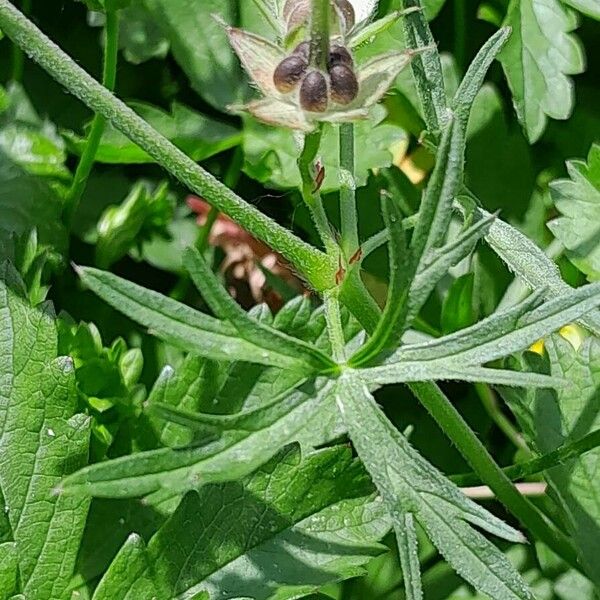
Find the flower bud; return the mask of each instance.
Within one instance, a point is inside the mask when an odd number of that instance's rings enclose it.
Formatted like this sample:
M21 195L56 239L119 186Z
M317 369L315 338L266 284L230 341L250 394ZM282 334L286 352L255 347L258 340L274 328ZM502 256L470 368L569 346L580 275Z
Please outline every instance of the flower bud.
M338 104L346 105L352 102L356 97L358 93L358 81L353 71L349 66L342 64L334 65L330 70L331 94L331 99Z
M328 101L327 95L328 93L327 82L323 74L318 71L312 71L307 74L302 83L300 90L300 102L302 109L311 112L326 112Z
M310 59L310 42L304 41L297 45L293 51L293 54L301 56L308 62Z
M274 71L273 81L278 91L282 93L288 93L294 89L305 74L308 64L306 60L300 55L293 54L281 61Z
M329 67L331 68L334 66L342 64L347 66L352 67L354 63L351 55L349 51L344 47L340 45L336 44L331 47L328 62Z

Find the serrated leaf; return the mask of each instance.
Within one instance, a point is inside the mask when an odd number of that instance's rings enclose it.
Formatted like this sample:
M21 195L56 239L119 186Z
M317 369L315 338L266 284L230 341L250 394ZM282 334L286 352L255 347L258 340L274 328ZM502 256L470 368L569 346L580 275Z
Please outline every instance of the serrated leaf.
M212 310L219 318L231 323L240 337L266 351L289 357L293 361L303 362L313 367L315 371L320 371L335 368L335 364L332 359L309 344L287 335L252 318L237 304L220 283L200 253L194 248L188 248L184 254L184 265L190 274L192 280Z
M238 337L236 329L228 323L222 322L151 290L146 289L110 273L87 267L78 269L82 281L99 296L115 308L143 326L150 328L153 334L175 345L204 357L225 361L240 360L262 364L285 367L300 371L304 368L302 362L259 347Z
M210 118L179 103L174 103L169 112L148 104L133 101L129 106L170 141L196 161L202 161L239 144L241 140L240 132L232 126ZM98 162L110 164L136 164L155 163L154 159L109 123L102 137L95 159ZM82 138L69 132L66 136L73 151L81 154L86 146L87 138Z
M52 310L47 304L32 308L18 294L19 282L11 266L4 264L0 276L0 379L3 383L0 394L0 483L17 553L21 592L33 600L63 600L72 574L88 508L88 500L80 498L56 498L51 492L62 477L86 463L89 439L89 420L82 415L74 415L77 399L73 363L68 357L57 358L57 337Z
M574 264L587 275L590 280L600 280L600 145L595 144L591 148L586 162L580 161L567 161L567 168L570 178L553 181L550 185L551 197L561 216L549 223L548 227L567 249L567 255Z
M146 549L138 538L130 538L98 587L94 600L118 600L148 597L148 590L155 588L157 600L179 600L195 598L204 592L206 598L253 598L257 600L297 598L316 591L325 584L361 574L364 563L383 549L376 543L390 526L379 502L374 501L370 482L347 448L331 448L301 457L297 447L292 446L280 453L254 474L239 482L206 486L199 492L190 492L174 514L152 539ZM125 575L126 564L135 577ZM222 522L228 522L232 527L222 528Z
M532 595L519 575L501 552L469 524L474 524L487 531L515 541L524 539L520 534L471 501L414 450L377 407L373 398L357 374L345 374L338 380L337 401L348 428L349 434L359 456L371 475L396 526L403 527L406 513L411 513L452 567L476 588L494 598L513 599L533 599Z
M554 335L544 340L548 362L536 355L530 353L512 363L521 368L563 377L568 385L556 391L512 390L502 389L502 394L515 415L528 442L541 454L546 454L565 444L575 442L588 433L600 427L600 341L592 336L584 339L578 349L560 335ZM544 474L552 490L551 495L562 508L566 524L578 548L586 573L596 584L600 585L600 484L597 474L600 463L600 449L596 448L562 465L556 466Z
M573 81L567 76L582 72L584 68L584 54L578 41L570 32L577 27L577 17L557 0L511 0L504 24L512 27L512 34L500 57L512 94L517 115L531 143L537 141L544 131L548 117L556 119L565 119L570 116L574 103Z

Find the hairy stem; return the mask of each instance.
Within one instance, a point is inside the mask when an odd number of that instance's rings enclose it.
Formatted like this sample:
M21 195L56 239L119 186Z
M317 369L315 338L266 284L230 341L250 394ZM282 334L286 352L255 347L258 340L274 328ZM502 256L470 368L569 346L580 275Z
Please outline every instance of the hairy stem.
M331 343L334 360L339 363L343 363L346 359L345 348L345 341L341 319L339 302L338 289L335 288L328 291L324 294L324 302L327 325L329 337Z
M79 205L92 169L105 127L106 119L100 114L96 113L92 122L91 129L75 173L72 184L67 195L64 208L64 220L69 225ZM110 9L106 13L106 23L104 29L104 57L102 82L105 88L111 91L115 89L118 57L119 31L119 11Z
M22 81L24 70L24 62L25 58L22 50L19 46L15 44L12 49L12 72L11 77L13 81L18 82ZM22 14L30 14L32 7L32 0L23 0L21 6Z
M358 223L356 200L355 167L355 148L354 127L352 123L340 125L339 132L340 156L340 164L342 176L339 195L340 199L340 212L342 249L347 260L356 252L359 246Z
M302 183L302 197L310 212L313 221L323 244L328 254L332 256L337 256L338 252L338 247L332 232L322 201L314 171L315 162L320 145L322 134L322 128L320 127L314 131L305 135L303 148L297 162L301 177Z
M323 71L327 71L327 65L329 54L330 4L330 0L312 0L311 27L310 50L310 63L315 67Z
M520 480L537 474L563 464L570 460L575 459L584 454L600 446L600 429L592 432L572 443L564 445L544 455L523 463L518 463L502 469L503 473L512 481ZM460 486L475 486L481 484L481 478L474 473L467 473L449 477L451 480Z
M15 8L9 0L0 0L0 28L63 86L95 111L107 118L115 127L145 151L182 183L242 226L254 236L263 241L283 256L304 275L311 286L319 292L334 286L337 260L324 254L303 241L235 194L165 138L109 91L96 81Z

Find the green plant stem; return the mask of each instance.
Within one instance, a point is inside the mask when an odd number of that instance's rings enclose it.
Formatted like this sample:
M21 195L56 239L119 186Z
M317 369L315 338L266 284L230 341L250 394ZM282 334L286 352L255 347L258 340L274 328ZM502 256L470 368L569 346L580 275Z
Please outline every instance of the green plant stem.
M584 454L600 446L600 429L592 432L572 443L564 445L544 455L523 463L515 464L502 469L504 475L512 481L520 480L537 474L563 464L571 459L575 459ZM468 473L451 476L450 479L459 486L476 486L482 483L481 479L474 473Z
M431 382L408 384L411 390L458 449L477 475L481 478L482 482L489 486L496 496L521 522L528 529L574 569L580 570L576 552L569 538L557 529L551 526L529 500L521 495L510 480L495 462L483 444L437 385Z
M317 291L323 291L335 285L335 274L338 267L337 258L328 257L299 238L235 194L155 130L143 119L88 74L46 36L8 0L0 0L0 28L34 60L62 85L92 109L105 117L120 131L144 150L183 184L238 223L255 237L263 241L283 256L304 275L310 285Z
M314 224L325 248L327 252L330 256L337 256L338 252L338 246L335 240L315 181L314 170L314 165L319 148L322 136L322 127L318 127L315 131L305 135L303 148L297 162L301 177L302 185L302 197L310 212Z
M17 82L21 82L23 77L24 69L24 62L25 58L22 50L18 45L14 44L12 48L12 69L11 80ZM23 0L21 4L22 13L27 15L31 13L32 7L32 0Z
M475 388L485 410L495 424L514 445L531 457L532 453L521 434L513 425L500 408L498 402L492 389L487 384L477 383Z
M341 241L344 254L347 260L356 252L359 246L358 221L356 201L355 166L355 146L354 127L353 123L340 124L339 132L340 164L342 176L339 195L340 199Z
M310 49L310 64L323 71L327 71L327 65L329 54L330 4L330 0L312 0L311 26Z
M466 21L467 17L466 3L465 0L455 0L454 5L454 56L460 71L463 73L466 65L466 29L467 25Z
M87 184L88 179L93 167L95 159L105 127L106 119L100 114L96 113L93 119L90 131L76 170L73 181L66 198L64 209L64 220L69 226L79 205ZM119 10L107 10L104 31L104 54L102 83L107 90L115 91L119 42Z
M327 325L329 337L331 344L334 360L339 363L343 363L346 361L345 344L345 340L341 318L338 291L338 287L327 291L324 295L324 302Z

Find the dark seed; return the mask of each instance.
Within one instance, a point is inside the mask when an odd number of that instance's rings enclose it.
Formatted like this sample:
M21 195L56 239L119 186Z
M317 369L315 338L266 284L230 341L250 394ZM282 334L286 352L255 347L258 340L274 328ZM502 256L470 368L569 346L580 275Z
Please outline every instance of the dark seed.
M310 42L306 41L301 43L293 50L293 54L302 56L308 63L310 57Z
M352 57L350 53L345 47L338 45L333 45L330 50L329 58L328 63L330 69L334 66L342 64L351 67L353 66L353 61Z
M282 60L276 68L273 77L274 84L279 92L283 93L287 93L293 90L297 85L305 73L308 66L307 61L301 56L297 55L293 55Z
M335 3L340 11L344 19L347 30L351 29L355 23L355 12L353 7L351 3L347 0L335 0Z
M327 82L323 74L317 71L312 71L307 74L302 83L300 90L300 102L302 109L312 112L322 112L326 111L328 102L327 95Z
M331 93L331 99L335 102L342 105L346 105L352 102L356 97L358 93L358 82L356 77L351 68L345 65L336 65L330 69Z

